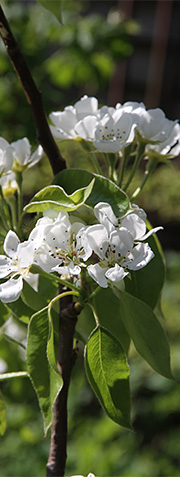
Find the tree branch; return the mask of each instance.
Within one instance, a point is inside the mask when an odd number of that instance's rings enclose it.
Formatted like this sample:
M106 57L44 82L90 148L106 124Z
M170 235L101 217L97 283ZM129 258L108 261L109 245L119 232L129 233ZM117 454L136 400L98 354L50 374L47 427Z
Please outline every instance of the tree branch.
M77 320L77 316L80 312L80 310L76 308L76 304L72 302L72 296L66 296L61 301L60 321L59 328L59 353L58 366L63 379L63 387L56 399L53 409L53 419L51 435L51 441L49 457L46 469L47 469L46 477L64 477L67 454L66 455L67 439L67 404L68 392L72 370L76 359L76 351L73 347L73 343L75 328Z
M9 24L0 5L0 33L8 54L15 70L20 80L28 102L31 108L36 129L38 142L42 145L44 151L49 159L54 175L66 168L66 164L60 153L59 149L52 135L49 127L44 109L41 93L38 89L34 81L24 58L12 33Z

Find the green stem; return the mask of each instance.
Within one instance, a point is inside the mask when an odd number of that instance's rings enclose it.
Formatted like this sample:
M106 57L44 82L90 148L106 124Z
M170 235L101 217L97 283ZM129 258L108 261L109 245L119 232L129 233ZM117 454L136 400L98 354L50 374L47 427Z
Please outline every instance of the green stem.
M122 182L124 177L125 170L128 164L130 157L132 149L132 144L131 144L124 149L122 160L121 158L120 160L120 164L119 175L118 182L117 182L120 188L122 186Z
M3 191L1 185L0 187L0 194L2 202L2 213L4 225L6 225L6 231L7 229L7 225L8 223L8 228L13 228L11 213L10 214L9 206L4 196Z
M149 160L145 171L144 176L140 185L134 192L131 197L131 200L137 197L142 190L148 179L152 173L155 169L157 165L157 160L153 158Z
M90 156L94 167L97 174L102 175L102 171L94 152L91 149L90 154Z
M136 157L133 165L131 169L131 171L124 187L123 188L124 191L126 191L130 184L135 174L137 168L143 156L145 149L145 144L140 142L138 145L137 150Z
M16 199L14 195L10 195L9 197L8 195L8 203L10 207L11 213L11 217L12 229L16 231L17 229L17 214Z

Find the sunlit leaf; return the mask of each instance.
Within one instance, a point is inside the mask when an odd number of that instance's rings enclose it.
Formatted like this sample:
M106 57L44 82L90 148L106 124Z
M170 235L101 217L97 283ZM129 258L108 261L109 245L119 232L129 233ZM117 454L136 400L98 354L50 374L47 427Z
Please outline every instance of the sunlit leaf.
M57 367L55 363L53 337L52 321L48 312L48 307L47 307L33 315L29 324L29 329L27 347L27 365L29 374L38 397L39 403L44 419L44 429L46 434L48 429L51 425L53 416L52 409L55 400L62 387L62 378L58 371Z
M46 187L40 191L34 196L29 204L25 206L25 212L42 212L50 208L59 211L63 210L67 211L71 211L76 210L79 206L83 205L91 193L94 183L93 177L86 187L76 189L76 187L73 188L73 192L69 196L63 188L57 185L53 185Z
M1 392L0 394L0 435L2 436L4 433L6 429L6 410L3 398Z
M72 194L73 190L80 187L86 187L93 178L95 178L94 186L91 193L87 199L86 204L91 207L93 207L99 202L108 202L112 207L116 215L119 217L123 216L129 208L129 200L126 194L115 184L110 180L104 177L94 173L88 171L77 169L66 169L56 175L53 181L54 184L58 184L65 189L67 194Z

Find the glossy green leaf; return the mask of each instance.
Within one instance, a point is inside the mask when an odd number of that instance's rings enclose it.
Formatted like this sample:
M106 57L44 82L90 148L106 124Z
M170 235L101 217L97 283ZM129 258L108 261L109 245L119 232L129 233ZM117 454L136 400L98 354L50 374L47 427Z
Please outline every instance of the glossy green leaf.
M1 393L0 394L0 434L1 436L4 435L6 428L6 410L4 402L4 400Z
M44 428L46 433L52 422L52 408L55 400L62 387L62 378L55 363L54 350L53 336L52 321L48 312L48 307L47 307L33 315L29 324L28 340L27 345L27 361L28 371L32 381L33 385L38 397L39 403L44 419Z
M129 200L127 196L115 183L110 180L106 178L91 172L80 169L66 169L56 175L53 181L53 184L57 184L62 187L66 190L67 194L71 194L75 188L86 187L93 178L95 178L95 183L91 193L87 199L86 204L91 207L93 207L99 202L108 202L112 207L116 215L119 217L123 216L129 209Z
M120 316L133 342L138 353L149 363L152 368L160 374L172 380L173 378L170 366L170 352L168 342L164 330L150 307L146 304L133 296L125 292L119 291L120 303L119 312L120 310Z
M155 255L153 259L142 269L137 271L132 271L125 279L125 288L127 292L135 296L149 305L153 310L158 302L164 282L165 274L165 266L163 254L159 241L155 234L148 238L148 242Z
M48 10L57 18L59 22L62 22L61 9L61 0L38 0L42 5L44 7Z
M129 347L130 341L129 335L124 325L120 315L120 301L113 292L110 287L106 289L101 289L94 298L93 302L95 310L98 320L99 324L105 328L118 339L126 352L127 352Z
M58 185L52 185L44 188L36 194L32 199L30 203L25 206L24 210L27 212L42 212L48 209L53 209L59 211L63 210L68 211L73 211L85 203L85 202L91 193L94 183L94 179L92 178L85 187L76 189L77 188L73 187L74 192L68 195L63 188Z
M85 351L85 364L87 376L90 383L102 406L110 418L115 422L125 427L130 428L130 404L129 381L129 370L125 354L118 340L108 331L102 327L97 327L90 336Z

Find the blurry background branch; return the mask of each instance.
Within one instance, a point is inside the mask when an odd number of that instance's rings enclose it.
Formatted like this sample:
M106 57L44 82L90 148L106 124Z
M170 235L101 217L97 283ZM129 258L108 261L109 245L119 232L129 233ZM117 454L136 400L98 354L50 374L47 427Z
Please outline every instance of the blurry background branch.
M52 168L55 175L57 173L66 167L65 162L61 155L52 135L47 121L40 91L38 90L23 56L15 39L12 33L9 24L0 5L0 33L8 54L19 78L23 87L26 97L31 108L36 128L38 141L42 146L49 159Z

